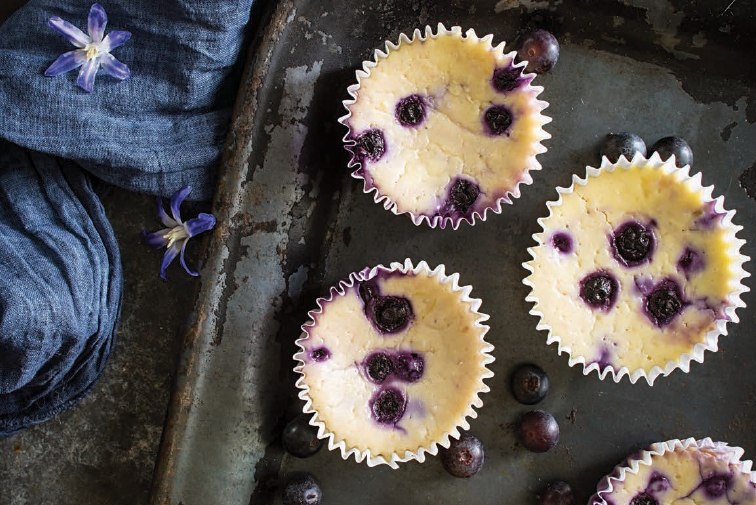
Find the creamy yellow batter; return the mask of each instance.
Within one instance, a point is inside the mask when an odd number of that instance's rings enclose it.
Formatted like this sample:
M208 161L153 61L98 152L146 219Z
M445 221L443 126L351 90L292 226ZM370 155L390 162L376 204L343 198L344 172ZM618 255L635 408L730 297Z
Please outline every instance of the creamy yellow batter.
M640 464L638 474L627 472L624 481L613 481L613 491L599 494L608 503L615 505L631 505L632 499L644 492L651 496L661 505L694 505L727 504L750 505L756 504L756 489L751 482L751 474L744 472L737 453L734 449L717 443L714 447L690 447L686 449L679 448L675 450L652 456L650 465Z
M678 173L668 173L643 161L636 165L588 178L587 186L575 184L573 193L563 195L563 204L553 206L551 215L542 220L544 231L536 235L540 245L531 250L535 258L527 264L534 272L526 280L533 288L530 298L537 300L534 310L543 313L542 324L551 326L552 336L561 338L561 345L573 358L584 356L587 364L598 362L600 367L611 364L616 372L624 365L632 372L641 368L647 372L656 366L663 368L670 361L677 361L683 353L691 352L695 344L705 342L706 333L716 328L715 320L724 318L724 309L734 305L729 295L738 291L740 262L732 225L724 228L710 203L705 205L702 191L693 188L692 180L680 183ZM648 224L655 236L656 242L650 262L631 267L620 265L609 242L612 232L630 220ZM669 324L659 327L644 313L646 298L642 287L656 285L666 278L674 279L682 289L687 304ZM619 292L615 306L606 311L592 309L580 298L580 279L597 270L608 270L619 282ZM700 252L704 265L697 271L685 272L679 268L678 261L689 246ZM565 254L552 245L554 233L564 233L573 240L573 249Z
M482 380L492 375L484 365L494 360L486 353L493 348L482 339L488 327L477 324L483 317L472 310L470 304L462 301L461 292L422 271L417 274L379 276L378 284L383 295L403 296L409 299L413 307L414 318L407 329L392 335L380 334L365 316L363 303L356 285L346 290L345 294L323 304L323 314L316 315L316 325L305 327L309 336L299 342L304 351L294 357L304 361L302 382L309 387L309 396L318 419L325 423L327 431L335 433L336 441L344 439L347 449L370 450L372 456L383 455L388 461L394 452L403 457L405 451L417 452L419 448L429 448L462 423L463 418L472 412L471 405L481 406L478 393L488 390ZM413 383L395 382L391 385L405 392L407 400L406 412L395 426L380 425L371 417L370 400L381 387L368 380L360 364L370 352L377 349L410 350L424 354L425 366L421 379ZM327 360L320 362L306 359L312 349L327 348L331 354Z
M550 137L541 126L551 120L540 113L548 104L536 98L542 89L525 83L510 92L498 92L491 83L494 70L512 66L513 53L505 55L502 47L492 48L489 39L478 39L471 30L464 37L458 27L454 31L424 41L415 40L389 52L387 59L380 59L367 78L361 79L355 103L347 106L352 115L344 121L354 136L376 127L386 135L386 154L376 162L366 161L365 168L380 194L386 195L396 204L398 212L435 216L443 206L451 182L457 175L474 180L480 187L481 195L475 206L476 211L495 206L499 198L509 199L509 192L519 197L518 184L533 182L527 171L541 169L535 155L546 150L539 142ZM423 96L428 102L427 118L418 128L410 128L400 125L395 116L395 106L401 98L415 94ZM507 135L492 136L486 133L482 117L492 104L504 105L512 112L513 122Z

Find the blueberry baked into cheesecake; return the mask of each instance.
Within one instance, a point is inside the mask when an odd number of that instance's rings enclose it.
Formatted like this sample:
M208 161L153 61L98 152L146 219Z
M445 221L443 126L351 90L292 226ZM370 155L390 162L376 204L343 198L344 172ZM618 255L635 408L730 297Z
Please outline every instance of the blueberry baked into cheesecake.
M688 371L690 360L702 361L704 350L716 350L718 334L726 334L726 321L738 322L734 308L744 306L739 295L747 290L740 281L748 274L741 267L748 258L740 254L741 240L735 236L740 227L732 224L733 211L724 211L722 198L711 199L712 188L702 188L700 174L690 178L687 168L677 169L671 159L663 163L656 154L649 161L637 154L630 163L624 157L615 165L605 159L601 169L588 168L586 179L575 177L572 188L559 188L560 200L549 203L550 215L540 220L543 230L534 236L539 245L530 249L533 259L524 265L532 273L524 281L533 289L527 299L536 303L531 313L541 316L539 329L549 329L549 343L558 342L560 352L570 353L570 365L583 363L586 374L596 369L602 379L609 371L617 381L627 373L633 383L642 375L651 385L658 374L666 375L676 368Z
M301 388L300 397L306 401L305 412L314 414L311 424L318 426L320 438L329 437L329 449L340 448L345 459L354 453L358 462L366 458L369 465L386 464L396 467L398 462L414 459L424 461L424 452L437 453L437 443L448 448L450 435L459 438L458 428L469 429L465 417L477 417L473 408L483 405L478 395L489 390L483 381L493 375L485 366L493 361L490 353L494 348L483 339L488 327L480 324L489 317L477 312L480 301L469 297L471 288L457 285L458 275L446 276L442 265L432 271L424 261L415 268L408 259L404 264L396 263L387 268L381 266L354 274L331 290L331 297L318 300L319 309L310 313L312 320L303 327L304 335L297 343L301 349L294 357L300 364L294 369L302 375L296 384Z
M364 69L357 72L358 83L348 89L354 99L343 102L350 112L339 120L350 129L344 140L352 156L350 167L359 166L352 175L364 180L365 192L375 191L375 200L397 214L408 213L415 224L426 223L432 226L457 228L463 219L473 224L476 217L484 219L488 209L501 213L501 204L519 196L519 185L533 183L528 171L541 169L535 155L547 151L539 142L550 137L541 127L551 120L540 113L548 104L537 99L543 88L530 85L536 74L523 74L525 62L515 64L515 51L504 55L504 43L492 47L492 34L479 39L471 29L464 34L459 26L448 30L440 24L435 35L428 26L424 35L416 29L411 40L403 33L398 44L387 43L385 52L377 50L374 61L365 62Z

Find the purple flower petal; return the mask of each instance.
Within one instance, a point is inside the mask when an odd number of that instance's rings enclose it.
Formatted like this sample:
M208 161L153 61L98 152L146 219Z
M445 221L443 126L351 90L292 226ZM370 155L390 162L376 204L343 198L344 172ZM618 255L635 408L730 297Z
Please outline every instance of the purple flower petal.
M216 219L214 215L205 213L201 213L196 217L188 220L184 223L184 227L190 238L214 227L216 223Z
M102 53L100 56L100 63L104 71L109 75L119 80L123 80L130 77L130 72L127 66L108 53Z
M157 201L158 213L157 212L158 217L164 225L168 227L173 228L179 225L175 220L168 216L164 209L161 197L156 198Z
M196 277L200 274L196 271L193 271L188 268L185 262L184 255L187 242L188 244L188 239L187 239L183 241L183 244L181 248L180 257L180 263L181 265L188 274L192 276Z
M180 215L180 206L186 197L192 190L191 186L185 186L174 193L171 198L170 206L172 215L175 220L180 224L182 223Z
M78 28L56 16L57 17L50 17L47 23L48 26L64 36L75 46L79 48L83 48L91 41L90 37L85 34Z
M82 49L78 49L63 54L56 59L44 73L45 76L56 76L79 67L86 61L86 52Z
M108 52L122 45L130 39L131 33L127 31L112 31L107 34L102 42L102 50Z
M105 28L107 24L107 15L103 7L100 4L96 3L91 6L88 18L88 33L93 42L97 43L102 41Z
M177 242L167 249L163 257L161 264L160 272L160 276L163 280L167 280L166 277L165 272L167 268L173 261L179 253L180 249L182 249L181 243Z
M143 239L148 245L154 249L158 249L166 246L169 241L164 236L172 230L170 228L166 228L158 231L154 232L143 231Z
M99 67L99 58L94 58L86 61L79 72L77 80L78 85L87 92L92 92L93 90L96 74Z

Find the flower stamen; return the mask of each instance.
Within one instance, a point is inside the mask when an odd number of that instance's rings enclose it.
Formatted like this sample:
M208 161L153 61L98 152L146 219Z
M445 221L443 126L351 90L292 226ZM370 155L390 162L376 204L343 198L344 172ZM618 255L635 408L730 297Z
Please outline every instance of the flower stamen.
M171 230L162 236L168 241L167 246L169 248L175 243L190 237L188 233L183 225L179 225L171 229Z
M97 57L100 53L100 51L96 44L86 44L88 45L84 48L86 52L86 56L87 60L91 60Z

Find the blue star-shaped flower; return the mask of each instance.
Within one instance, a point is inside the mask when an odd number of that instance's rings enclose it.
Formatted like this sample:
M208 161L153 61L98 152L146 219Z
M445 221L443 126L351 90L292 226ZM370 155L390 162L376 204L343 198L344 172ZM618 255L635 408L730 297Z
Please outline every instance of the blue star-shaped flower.
M151 233L147 231L143 231L143 237L146 243L155 249L167 247L160 267L160 276L163 280L167 280L165 274L166 270L180 252L180 262L185 271L193 276L199 276L198 272L190 270L185 263L184 254L187 242L192 237L213 228L216 223L216 217L211 214L201 213L196 217L183 222L180 215L180 205L191 191L191 186L185 186L172 195L170 206L173 218L169 217L165 211L161 199L157 197L158 209L158 217L167 228Z
M112 50L122 45L131 37L131 33L126 31L111 31L107 36L103 37L107 21L107 16L103 7L97 3L91 6L88 18L88 35L84 34L81 30L58 17L51 17L46 24L67 38L78 49L62 54L45 72L45 76L56 76L74 69L81 67L76 83L87 92L92 92L97 72L100 67L109 75L119 80L124 80L130 76L129 68L110 54Z

